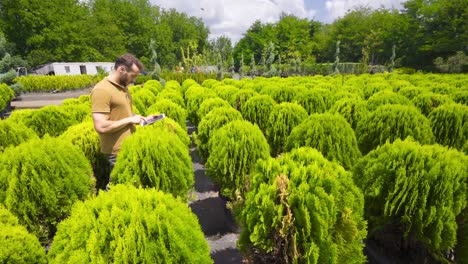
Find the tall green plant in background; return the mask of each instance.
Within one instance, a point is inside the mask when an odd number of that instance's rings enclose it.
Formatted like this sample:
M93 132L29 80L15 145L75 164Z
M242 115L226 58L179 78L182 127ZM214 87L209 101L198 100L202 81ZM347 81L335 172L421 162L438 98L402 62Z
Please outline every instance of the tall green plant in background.
M249 179L250 184L242 210L238 214L242 228L239 245L253 263L271 262L284 263L365 263L366 259L363 253L364 245L362 241L366 236L366 222L364 218L364 200L363 195L353 182L352 175L337 164L326 160L318 151L311 148L299 148L276 159L268 159L259 161Z
M57 223L66 217L73 203L78 200L83 200L87 198L93 193L95 184L90 163L79 149L63 139L45 137L41 139L34 139L12 148L7 148L5 152L0 155L0 202L4 204L9 211L19 218L20 223L25 226L45 244L54 235Z
M247 183L246 178L253 168L255 163L258 159L264 159L269 157L269 147L267 141L258 126L254 125L247 121L236 120L229 123L214 132L209 140L209 152L210 154L206 163L207 173L220 188L221 194L232 200L237 200L243 197Z
M456 218L467 205L467 183L468 157L460 152L437 145L422 145L412 140L397 140L393 143L388 143L372 151L356 164L353 169L354 179L357 185L362 189L365 199L365 213L368 220L370 237L374 238L382 242L393 243L410 250L416 250L421 244L428 249L430 253L440 260L444 258L445 252L455 246L457 226ZM424 262L424 259L418 259L417 262ZM390 236L387 230L393 230Z
M197 219L186 204L170 195L153 189L138 189L130 186L116 185L108 192L86 201L78 203L74 206L70 217L60 224L52 245L48 254L49 263L174 263L190 263L197 264L214 263L209 254L209 247L204 237Z

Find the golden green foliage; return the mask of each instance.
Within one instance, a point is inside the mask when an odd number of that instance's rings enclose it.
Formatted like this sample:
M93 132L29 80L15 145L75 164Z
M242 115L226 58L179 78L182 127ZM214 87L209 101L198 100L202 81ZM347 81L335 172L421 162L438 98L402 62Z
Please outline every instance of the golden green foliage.
M164 88L167 89L172 89L178 91L180 91L182 88L180 84L177 80L168 80L166 83Z
M376 93L369 97L367 101L367 106L370 111L374 110L378 107L382 105L389 104L412 105L413 105L411 101L407 98L400 94L394 92L390 90L384 90Z
M293 100L293 102L294 102L300 105L306 110L308 114L317 113L322 113L326 111L327 110L327 106L325 103L324 99L320 90L311 89L309 90L302 91L298 93L297 93Z
M232 200L236 200L244 194L246 186L246 177L252 170L256 161L262 159L269 157L269 147L267 141L258 126L254 125L247 121L236 120L228 123L214 132L208 142L209 156L206 163L207 173L220 188L223 195Z
M66 217L74 202L88 198L92 194L94 187L91 165L84 155L77 147L62 139L45 137L41 139L33 139L16 147L6 149L0 157L0 203L4 204L9 211L19 218L20 223L25 226L44 243L54 234L56 224Z
M160 129L164 130L164 131L175 135L188 147L190 147L191 143L191 141L186 129L181 127L178 122L170 118L165 118L155 123L151 124L151 126L155 129ZM141 127L137 127L137 131L142 128Z
M462 104L466 106L468 106L468 90L462 90L454 92L450 95L453 100L454 101L460 104Z
M149 107L146 111L147 115L154 114L158 114L163 113L168 117L172 119L178 123L185 131L186 129L186 125L187 113L185 109L176 103L171 100L167 99L162 99L160 100L156 100L156 103L155 103Z
M268 125L268 119L271 112L276 103L269 95L257 95L252 97L243 104L241 108L241 112L244 119L254 124L257 124L263 133L265 133Z
M300 88L297 86L290 86L279 83L268 83L263 85L263 87L259 93L261 94L268 95L276 102L279 103L285 102L289 102L293 101L293 100L297 93L298 93L305 90L304 86Z
M141 115L146 116L147 114L147 108L149 107L156 102L156 95L152 94L154 93L147 89L140 89L132 95L133 104L138 110Z
M215 98L209 98L203 101L200 106L197 112L197 116L198 120L203 121L203 119L206 115L207 114L214 109L220 107L224 107L228 108L231 107L230 103L227 101L223 99L218 97L213 97Z
M88 120L70 127L59 137L71 143L81 149L87 159L89 160L90 164L96 164L97 158L100 152L100 139L98 134L95 130L92 120Z
M0 111L4 110L6 107L8 102L9 102L15 97L15 93L14 92L7 84L1 83L0 84Z
M411 100L412 100L419 95L423 93L424 93L425 90L424 89L420 87L408 86L409 87L404 87L399 90L398 89L398 94L400 94Z
M0 153L4 151L6 147L12 146L16 146L31 139L34 139L38 138L37 134L31 129L27 127L21 122L16 122L10 118L5 120L0 120Z
M243 120L242 116L240 112L229 106L227 107L222 107L216 108L205 115L201 121L198 126L197 132L193 134L194 141L197 147L198 153L201 158L205 161L207 160L209 155L208 150L208 142L211 137L212 133L226 124L232 121L237 120Z
M435 94L431 92L425 92L417 96L412 100L414 105L419 108L422 113L427 117L432 111L441 105L450 102L452 102L451 98L447 95Z
M83 75L36 75L22 76L18 77L13 80L16 83L22 83L24 92L48 91L57 90L55 91L75 90L89 87L93 84L92 75L87 75L81 74Z
M284 102L274 106L272 109L268 119L266 130L266 137L269 143L271 150L272 156L275 156L279 154L284 150L286 143L287 138L295 127L303 122L308 116L307 112L300 104Z
M185 108L185 104L183 96L181 93L181 92L171 89L165 89L161 91L156 98L156 102L160 101L158 100L168 99L172 101L182 107Z
M47 263L45 251L42 247L37 238L26 230L26 228L18 224L18 219L0 204L0 249L0 263Z
M369 223L369 230L374 235L388 226L393 226L395 230L401 230L400 237L396 237L394 243L407 246L406 250L419 248L421 243L427 247L433 255L442 255L456 244L456 232L457 228L456 217L467 206L467 185L468 157L460 152L437 145L423 145L408 139L403 141L398 139L393 143L388 143L372 151L357 163L353 169L354 179L356 183L363 191L365 198L365 213Z
M200 121L197 115L197 112L204 100L211 98L215 98L218 97L214 91L210 89L201 86L197 86L193 85L187 90L185 94L186 105L186 109L188 113L188 118L192 123L193 125L197 126Z
M187 90L193 85L195 85L199 86L199 85L196 80L191 79L187 79L183 81L181 87L181 93L184 95Z
M430 121L433 133L434 133L436 142L445 146L453 147L461 151L468 150L468 149L464 149L466 144L468 141L468 106L454 103L447 103L435 109L429 114L428 118Z
M367 83L366 83L363 89L364 95L364 99L368 99L374 94L380 91L387 90L392 90L392 88L389 83L385 80L377 78L373 78Z
M111 174L112 181L116 183L123 183L132 184L139 187L153 187L157 190L163 191L185 199L194 182L194 177L191 160L188 146L181 141L178 136L163 129L161 127L150 125L140 129L133 135L127 138L123 143L114 168Z
M404 139L409 136L423 144L430 144L434 142L434 136L431 129L429 120L425 116L421 114L419 110L413 106L395 105L388 104L379 107L374 111L369 112L363 119L359 121L356 130L356 134L360 150L364 155L376 147L389 141L390 143L396 140L397 138Z
M214 84L221 83L218 80L214 79L206 79L202 82L202 86L207 88L211 88Z
M197 219L186 204L168 194L152 189L138 189L130 186L116 185L108 192L86 201L77 203L73 208L70 217L59 224L58 230L48 254L49 263L146 263L169 264L190 263L197 264L214 263L210 257L208 244L205 240Z
M246 89L242 88L234 95L235 100L233 104L231 105L235 108L240 111L240 110L245 103L247 101L254 96L258 95L258 93L251 89L245 88Z
M232 106L234 106L236 101L236 95L240 90L238 87L230 85L220 85L213 88L212 88L220 98L224 99L226 101Z
M143 85L143 89L144 89L148 90L152 92L154 96L157 96L163 89L163 87L159 81L155 80L147 80Z
M266 259L280 263L365 263L366 259L363 253L364 245L362 241L366 236L366 222L363 217L364 213L364 200L363 195L353 182L352 175L337 164L327 160L316 150L308 147L304 147L285 154L276 159L261 160L256 164L254 172L249 176L250 186L242 209L238 215L242 226L242 232L238 243L243 251L256 263Z
M357 141L354 132L349 124L341 115L337 114L323 113L325 114L312 114L300 124L293 129L287 140L285 151L290 151L296 148L307 146L314 148L321 152L325 158L331 161L335 161L345 168L351 168L354 164L361 156L361 154L358 148Z
M356 130L357 124L359 120L363 119L366 114L368 113L367 102L359 97L352 98L344 98L337 101L330 110L331 113L337 113L343 116L346 120L351 126L353 130Z

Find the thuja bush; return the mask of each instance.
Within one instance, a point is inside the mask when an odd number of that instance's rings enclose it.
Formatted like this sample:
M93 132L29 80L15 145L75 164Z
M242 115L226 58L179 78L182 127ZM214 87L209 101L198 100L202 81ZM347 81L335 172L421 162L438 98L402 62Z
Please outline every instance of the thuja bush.
M200 120L198 119L197 112L201 104L205 100L209 98L213 98L218 97L215 92L207 88L199 86L192 86L185 92L186 107L188 114L188 118L194 125L198 125L198 124Z
M243 197L246 185L246 177L252 170L256 161L262 159L269 157L269 147L267 141L258 126L254 125L247 121L236 120L229 123L220 128L214 132L209 140L208 146L210 154L206 163L207 173L220 188L221 194L231 200L237 200Z
M232 85L221 85L214 88L213 89L219 97L223 99L228 102L229 102L230 105L234 105L236 98L236 94L241 90L237 87Z
M395 105L384 105L379 107L374 111L369 112L363 119L359 121L356 130L356 134L360 150L364 155L373 149L380 145L382 145L388 141L391 143L398 138L403 139L410 136L422 144L432 144L434 141L434 136L432 132L429 120L425 116L421 114L419 110L413 106Z
M181 93L184 95L187 90L193 85L199 86L199 85L196 80L191 79L187 79L183 81L181 87Z
M174 120L170 118L165 118L151 125L151 126L156 129L157 128L161 129L167 132L175 135L188 147L190 147L191 143L191 141L186 129L179 125L179 123ZM137 130L141 128L142 127L137 127Z
M397 140L393 143L388 143L372 151L357 163L353 169L354 179L357 185L362 189L365 199L365 213L369 223L370 236L378 240L387 240L394 245L399 245L401 250L416 250L422 243L433 255L443 258L443 253L455 246L457 226L456 218L467 205L467 183L468 157L462 153L439 145L422 145L412 140ZM388 235L388 230L393 230L392 235Z
M214 263L210 257L209 248L196 217L185 203L165 193L152 189L138 189L134 187L122 185L115 185L111 190L85 202L79 202L74 206L70 217L60 223L58 230L48 254L49 263L189 263Z
M44 250L36 237L28 232L26 228L18 224L18 219L0 204L0 229L2 230L0 233L0 263L47 263L46 259L45 250Z
M168 80L166 83L164 88L167 89L172 89L178 91L179 91L181 90L181 86L179 82L176 80Z
M441 105L446 103L453 102L449 96L447 95L435 94L431 92L425 92L415 97L412 101L415 106L426 116L428 116L431 112L431 111L435 109Z
M0 111L4 110L7 106L8 102L9 102L15 97L15 93L8 85L4 83L0 83Z
M74 124L81 122L81 120L76 120L71 112L67 112L64 107L49 105L36 110L29 112L29 116L25 113L21 121L28 127L35 131L38 136L42 137L47 134L51 136L57 136L64 132L68 127Z
M91 165L82 152L77 147L62 139L45 137L41 139L34 139L13 148L7 148L0 158L0 203L4 204L8 210L18 217L21 224L27 227L30 232L35 234L43 244L54 234L57 223L68 215L72 205L75 201L88 198L93 192L95 182L92 173Z
M161 91L156 98L156 102L158 102L160 100L168 99L172 101L182 107L185 108L185 104L183 96L181 92L171 89L165 89Z
M143 88L148 90L150 91L156 96L163 90L163 86L162 85L159 81L155 80L148 80L143 84Z
M271 83L273 84L267 84L261 89L260 94L268 95L275 100L275 102L279 103L286 102L291 102L298 92L300 90L295 87L293 87L281 84L275 84Z
M407 86L409 87L400 88L402 89L398 90L398 94L400 94L411 100L412 100L419 95L425 92L424 88L412 86Z
M315 113L322 113L326 111L327 107L320 91L311 89L309 90L303 91L299 93L293 98L293 102L294 102L300 105L306 110L308 114Z
M197 114L198 120L202 121L205 116L211 111L216 108L221 107L226 107L228 108L232 106L225 100L221 98L217 97L214 98L209 98L203 101L200 106L197 112Z
M237 120L243 120L242 116L240 112L229 106L227 107L222 107L216 108L206 114L201 121L198 126L197 132L193 134L194 141L197 147L198 153L201 158L206 161L209 155L208 150L208 142L211 137L212 133L226 124L232 121Z
M453 100L454 101L460 104L462 104L468 106L468 90L459 90L454 92L450 95Z
M437 143L463 151L468 139L468 106L454 103L448 103L437 108L430 113L428 118L431 124L432 130L435 136L435 140Z
M251 89L245 88L247 89L240 89L234 96L235 100L232 105L234 108L240 111L242 107L246 102L247 101L254 96L258 95L258 93Z
M249 121L254 124L257 124L261 130L265 134L268 123L268 119L271 112L276 103L270 96L266 95L258 95L254 96L245 102L245 103L241 108L241 113L245 120Z
M351 126L353 130L356 130L357 124L359 120L360 120L368 113L367 102L359 97L353 98L344 98L337 101L330 110L331 113L337 113L343 116L346 120Z
M116 163L111 175L112 182L117 183L125 183L132 184L139 187L151 187L186 199L188 193L194 182L194 177L191 160L188 147L175 135L155 126L148 126L140 129L133 135L124 141Z
M392 88L388 82L384 80L380 80L377 78L373 78L372 81L366 84L363 89L364 95L364 99L366 99L366 100L372 96L374 94L380 91L387 90L392 90Z
M214 79L206 79L202 82L202 86L207 88L211 88L214 84L221 83L218 80Z
M147 112L147 108L149 107L156 102L156 95L155 95L149 90L145 89L141 89L132 95L133 104L135 105L138 110L140 114L146 116Z
M346 120L341 115L328 113L324 113L322 114L312 114L300 124L294 128L287 139L285 151L290 151L296 148L307 146L314 148L320 151L328 160L337 162L347 169L351 168L354 164L361 156L354 131Z
M327 160L317 150L307 147L296 149L276 159L261 160L255 165L255 170L249 178L250 184L243 207L238 214L242 231L238 242L242 251L255 263L365 263L366 259L363 253L364 244L362 240L366 238L366 222L363 217L364 213L364 196L353 182L351 173L345 171L343 167Z
M9 119L4 120L0 120L0 153L4 151L6 147L12 146L16 146L31 139L35 139L38 138L37 134L31 129L27 127L22 123L13 121Z
M162 100L158 100L146 110L147 114L158 114L163 113L168 117L172 119L178 123L183 129L186 129L186 126L187 112L184 108L179 105L171 100L167 99L160 99Z
M383 90L372 95L367 101L367 106L370 111L374 110L378 107L382 105L389 104L412 105L414 104L407 98L402 95L389 90Z
M269 116L266 131L266 137L269 143L271 150L272 157L279 154L283 151L286 144L286 140L289 135L293 129L295 127L304 121L308 116L307 111L301 106L295 103L284 102L273 107Z

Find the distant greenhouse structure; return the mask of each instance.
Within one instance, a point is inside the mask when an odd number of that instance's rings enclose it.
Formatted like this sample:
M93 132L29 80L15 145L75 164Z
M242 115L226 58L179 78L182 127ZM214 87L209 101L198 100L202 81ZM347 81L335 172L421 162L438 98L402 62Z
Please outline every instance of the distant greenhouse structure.
M114 62L56 62L43 65L33 70L33 73L39 75L75 75L86 74L93 75L98 73L100 69L107 73L111 71L114 66Z

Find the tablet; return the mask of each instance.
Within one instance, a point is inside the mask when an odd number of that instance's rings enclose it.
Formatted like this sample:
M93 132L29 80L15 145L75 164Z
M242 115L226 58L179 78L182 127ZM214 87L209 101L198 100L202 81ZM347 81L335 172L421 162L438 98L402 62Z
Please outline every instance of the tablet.
M141 125L142 126L144 126L152 124L164 118L165 118L165 114L163 114L165 113L161 114L155 117L156 118L147 119L145 123L144 121Z

